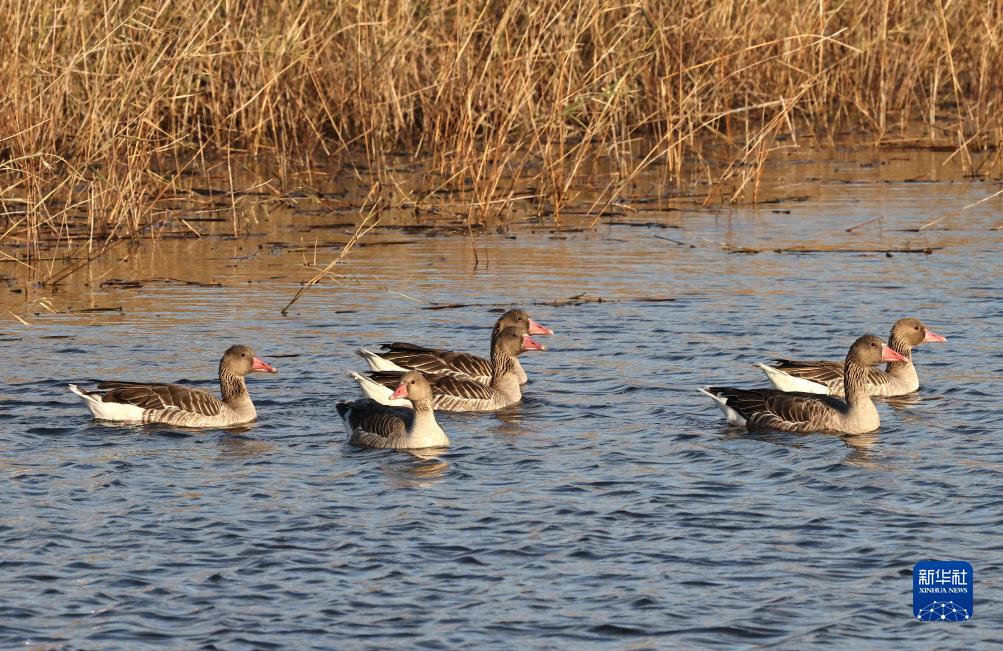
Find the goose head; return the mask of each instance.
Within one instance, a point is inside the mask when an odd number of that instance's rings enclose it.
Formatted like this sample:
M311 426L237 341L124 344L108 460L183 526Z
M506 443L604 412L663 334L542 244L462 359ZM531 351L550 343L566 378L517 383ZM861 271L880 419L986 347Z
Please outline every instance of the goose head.
M529 335L522 332L516 326L509 326L501 330L496 340L495 344L499 353L506 357L515 357L526 351L533 350L544 351L546 347L533 340Z
M868 366L874 366L883 362L908 361L907 358L891 349L878 337L874 335L864 335L856 340L850 349L847 359Z
M520 329L524 334L537 335L553 335L554 331L534 321L525 310L519 309L511 309L506 312L500 317L496 323L496 330L502 330L507 327L512 326Z
M892 335L896 340L906 342L912 347L924 342L945 342L946 338L931 331L917 318L908 317L898 320L893 326L892 331Z
M430 399L432 395L432 389L430 384L420 372L411 370L401 376L398 386L390 398L396 400L396 399L405 398L412 402Z
M227 349L220 362L220 370L226 370L240 378L254 372L277 373L275 368L258 358L250 347L245 345L235 345Z

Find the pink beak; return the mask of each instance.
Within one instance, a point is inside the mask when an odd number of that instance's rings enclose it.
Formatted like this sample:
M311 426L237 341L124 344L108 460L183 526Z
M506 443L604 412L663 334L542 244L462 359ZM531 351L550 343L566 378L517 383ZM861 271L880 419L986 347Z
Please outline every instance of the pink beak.
M256 357L253 360L251 370L253 372L260 372L275 373L278 371L276 369L267 363Z
M523 350L527 351L532 350L544 351L547 349L542 345L535 341L527 334L523 338Z
M946 342L946 337L937 334L933 332L926 328L924 342Z
M891 349L887 345L883 345L882 350L882 361L887 362L891 362L898 361L905 362L909 361L907 358Z
M393 400L404 398L406 398L408 394L407 384L402 382L398 386L394 392L392 393L391 398Z
M545 327L531 319L529 319L529 324L528 333L531 335L539 335L543 336L548 335L553 335L554 331L552 329Z

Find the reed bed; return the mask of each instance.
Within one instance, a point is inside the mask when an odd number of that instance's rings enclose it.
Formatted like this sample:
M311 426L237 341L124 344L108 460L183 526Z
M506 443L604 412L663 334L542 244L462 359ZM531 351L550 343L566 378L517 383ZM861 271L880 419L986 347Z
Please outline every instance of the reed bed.
M599 214L642 171L658 170L669 184L705 183L712 201L754 201L764 164L775 150L809 141L826 145L853 130L880 144L950 148L975 172L997 167L1003 122L1003 4L981 0L745 0L663 1L543 0L528 3L412 0L143 2L120 0L0 0L0 235L6 257L29 262L56 248L78 259L98 255L116 240L150 235L171 211L170 203L209 167L241 157L268 158L287 171L309 169L320 161L349 163L360 182L387 194L386 201L433 205L441 191L461 192L470 223L505 213L513 201L530 201L538 212L559 219L566 206L587 199L588 209ZM396 166L403 157L421 164L425 187L404 189Z

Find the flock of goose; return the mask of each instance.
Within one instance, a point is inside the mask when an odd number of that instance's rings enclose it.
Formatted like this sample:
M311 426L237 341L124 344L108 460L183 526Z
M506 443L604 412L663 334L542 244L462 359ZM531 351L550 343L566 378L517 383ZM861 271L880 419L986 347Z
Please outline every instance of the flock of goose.
M436 420L435 411L493 412L519 402L527 376L517 357L527 351L546 350L532 335L553 335L553 331L532 320L524 310L512 309L500 316L491 333L490 358L398 342L383 345L379 353L364 349L357 352L372 368L368 375L351 372L366 398L335 405L351 444L368 448L415 449L449 446L449 439ZM768 429L791 432L829 431L855 434L873 431L881 422L870 396L897 396L918 390L919 382L910 351L919 343L947 341L913 317L895 322L887 345L874 335L862 336L853 343L844 362L776 360L775 366L760 365L776 389L742 389L727 387L707 387L700 390L714 400L731 424L754 430ZM96 419L121 422L157 423L196 428L225 428L253 421L257 413L248 393L244 377L254 372L275 373L275 368L258 358L250 347L238 345L228 348L219 363L220 398L210 392L174 384L151 384L115 381L98 383L97 391L86 391L70 383L70 390L82 398ZM882 362L889 363L884 371L875 368Z
M947 339L930 331L918 318L906 317L893 324L888 346L875 335L866 335L857 339L850 348L844 362L776 360L775 366L759 365L777 389L741 389L729 387L706 387L700 390L712 398L731 424L754 430L774 430L790 432L810 432L827 431L851 434L863 434L877 429L881 423L871 396L898 396L916 391L919 386L918 376L912 361L912 347L924 342L943 342ZM883 371L875 367L886 361L888 367Z
M492 330L489 360L475 355L397 342L383 345L380 354L364 349L357 352L372 367L370 374L349 373L359 384L366 399L338 403L335 407L344 422L350 444L373 448L412 449L449 446L449 439L435 419L435 411L474 412L496 411L520 402L527 377L517 357L524 352L546 350L531 335L553 335L553 331L533 321L523 309L505 311ZM175 384L150 384L114 381L98 383L97 391L88 391L70 383L69 389L82 398L96 419L136 423L157 423L194 428L226 428L255 420L256 411L248 393L244 377L254 372L275 373L277 369L258 358L250 347L238 345L228 348L219 363L220 397L202 390Z

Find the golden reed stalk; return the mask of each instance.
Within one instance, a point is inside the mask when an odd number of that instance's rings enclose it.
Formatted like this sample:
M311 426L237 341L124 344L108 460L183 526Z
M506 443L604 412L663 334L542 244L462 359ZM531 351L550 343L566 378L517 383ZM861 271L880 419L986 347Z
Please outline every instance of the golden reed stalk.
M780 135L830 141L845 129L861 130L877 144L899 139L923 126L915 145L950 146L970 165L972 151L997 151L1003 124L1003 5L983 0L636 0L539 0L534 2L405 0L289 1L179 0L172 2L38 0L0 0L0 217L0 243L20 259L40 258L40 243L84 232L89 257L116 240L153 229L160 201L178 189L180 175L232 156L267 156L296 167L314 160L364 156L381 188L392 157L405 153L418 159L446 185L467 190L470 222L501 212L528 186L541 207L558 217L598 162L613 172L589 204L598 211L642 170L655 167L674 183L713 176L723 201L753 197L763 165ZM701 162L711 146L716 160L734 161L718 171Z

